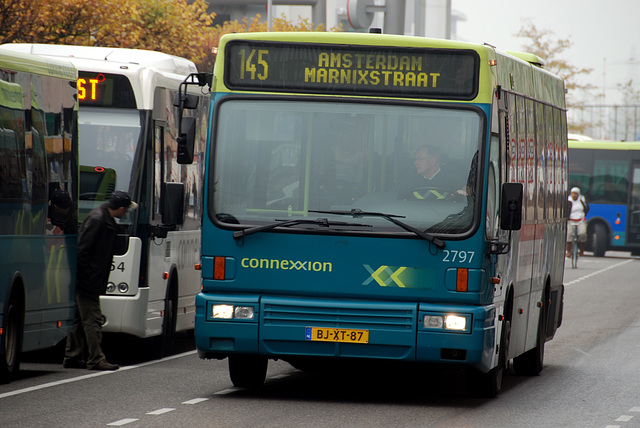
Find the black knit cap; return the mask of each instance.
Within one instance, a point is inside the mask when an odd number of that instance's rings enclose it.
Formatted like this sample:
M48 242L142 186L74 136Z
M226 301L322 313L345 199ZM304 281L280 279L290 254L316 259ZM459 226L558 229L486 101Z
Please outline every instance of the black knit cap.
M126 207L132 209L136 209L139 205L135 202L133 202L131 197L127 191L117 190L112 193L110 198L108 202L108 206L113 209L117 209L121 207Z

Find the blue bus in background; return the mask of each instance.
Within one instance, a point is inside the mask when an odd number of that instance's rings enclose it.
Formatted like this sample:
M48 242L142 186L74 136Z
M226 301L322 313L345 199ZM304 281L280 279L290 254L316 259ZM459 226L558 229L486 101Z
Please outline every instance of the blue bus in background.
M577 186L586 197L590 207L587 217L588 223L588 234L587 249L593 251L595 256L602 257L608 251L629 251L634 255L640 255L640 142L620 142L588 140L584 141L569 141L569 183L571 187Z
M8 383L19 369L21 352L50 348L64 339L72 327L74 314L77 237L78 183L77 71L71 64L27 54L0 51L0 366L0 383Z
M511 361L517 374L538 375L543 367L545 342L552 339L562 321L564 256L567 214L567 134L563 80L540 68L541 58L521 53L502 53L488 45L392 35L339 33L248 33L222 36L211 83L213 96L206 151L201 263L202 291L196 298L195 340L201 358L229 359L230 378L236 387L258 387L264 383L269 359L282 359L301 369L323 369L335 363L369 361L451 365L465 371L470 394L495 397ZM435 167L427 176L422 170L423 161ZM448 179L431 181L440 174Z

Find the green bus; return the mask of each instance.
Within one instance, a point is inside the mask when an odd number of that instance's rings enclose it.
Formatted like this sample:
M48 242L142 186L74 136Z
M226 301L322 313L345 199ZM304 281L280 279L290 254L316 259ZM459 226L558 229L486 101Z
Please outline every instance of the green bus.
M21 353L51 347L64 339L72 327L74 314L77 237L78 182L77 71L70 63L26 54L0 51L0 255L0 372L0 383L8 382L19 370ZM53 201L52 196L57 193L62 195L60 200Z

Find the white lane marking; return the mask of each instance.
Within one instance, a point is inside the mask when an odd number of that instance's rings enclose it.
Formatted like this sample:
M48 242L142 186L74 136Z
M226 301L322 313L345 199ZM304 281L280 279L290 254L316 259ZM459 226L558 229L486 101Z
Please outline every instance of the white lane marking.
M627 415L623 415L621 416L614 421L618 422L627 422L634 418L632 417L634 416Z
M183 404L192 405L197 404L201 402L209 400L208 398L196 398L191 400L190 400L180 403Z
M237 388L229 388L231 389L227 389L214 393L214 395L226 395L234 392L238 390Z
M630 409L629 412L640 412L640 407L634 407Z
M635 260L629 259L624 261L607 267L584 276L578 278L572 281L568 282L564 284L565 286L574 284L581 281L597 275L607 271L618 267L631 262Z
M74 382L88 379L100 376L116 374L125 371L143 367L150 365L159 363L195 354L196 350L175 355L157 360L147 362L136 365L122 367L118 370L114 371L102 371L63 380L30 387L5 393L0 394L0 399L48 388Z
M134 422L138 421L138 419L129 418L125 418L118 421L117 421L107 424L107 426L121 426Z
M175 408L163 408L159 409L149 412L145 413L148 415L160 415L176 410Z

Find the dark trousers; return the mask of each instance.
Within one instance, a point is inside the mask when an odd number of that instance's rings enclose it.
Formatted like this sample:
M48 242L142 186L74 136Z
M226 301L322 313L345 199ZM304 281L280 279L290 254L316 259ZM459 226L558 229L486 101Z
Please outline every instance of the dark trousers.
M64 361L74 361L85 360L89 369L106 358L101 348L103 316L101 310L99 296L94 298L76 294L76 310L72 332L67 337L66 349Z

